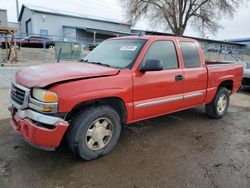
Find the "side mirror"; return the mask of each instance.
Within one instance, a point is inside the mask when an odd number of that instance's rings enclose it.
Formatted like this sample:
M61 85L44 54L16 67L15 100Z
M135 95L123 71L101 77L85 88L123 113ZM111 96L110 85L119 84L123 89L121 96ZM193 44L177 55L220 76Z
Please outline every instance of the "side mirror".
M140 73L141 72L152 71L159 71L163 70L163 65L160 60L154 59L149 59L147 60L142 63L141 64L139 68Z

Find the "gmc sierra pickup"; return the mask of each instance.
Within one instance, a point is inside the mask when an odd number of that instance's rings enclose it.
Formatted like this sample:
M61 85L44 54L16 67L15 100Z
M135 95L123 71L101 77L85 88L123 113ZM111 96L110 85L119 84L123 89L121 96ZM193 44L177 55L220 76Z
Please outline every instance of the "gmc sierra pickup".
M132 36L108 39L95 48L81 63L77 62L40 65L21 69L16 73L15 80L12 84L10 94L11 125L21 136L31 144L37 147L49 150L57 149L64 136L73 152L86 160L92 160L109 153L118 141L122 125L126 125L135 122L201 105L205 105L206 112L210 117L220 119L226 112L229 105L230 95L236 92L240 89L243 71L242 66L234 64L215 64L211 62L206 63L203 58L203 54L199 43L195 40L184 38L160 36Z

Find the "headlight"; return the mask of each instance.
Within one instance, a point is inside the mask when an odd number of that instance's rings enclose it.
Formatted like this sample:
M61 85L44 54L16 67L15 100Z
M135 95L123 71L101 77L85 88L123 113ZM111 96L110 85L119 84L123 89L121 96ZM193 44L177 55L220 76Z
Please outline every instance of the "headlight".
M53 111L53 107L48 105L46 106L47 105L43 105L37 104L29 103L29 107L35 110L43 112L55 112L57 111Z
M35 88L32 90L32 94L29 103L29 107L35 110L47 113L55 113L57 112L58 102L58 97L56 93L51 91L46 90L37 88Z
M36 99L43 102L49 103L53 103L58 102L58 98L57 94L51 91L46 90L42 89L34 88L32 91L32 96Z

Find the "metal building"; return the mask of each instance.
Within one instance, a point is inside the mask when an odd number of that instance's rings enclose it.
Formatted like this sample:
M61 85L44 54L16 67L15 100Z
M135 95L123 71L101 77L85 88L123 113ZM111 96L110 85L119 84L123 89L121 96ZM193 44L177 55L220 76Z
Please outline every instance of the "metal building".
M185 37L194 39L200 42L201 46L204 51L217 51L224 50L229 51L236 50L240 49L245 48L246 45L243 43L228 41L212 40L214 39L200 38L196 37L184 36ZM159 35L174 36L173 34L169 33L153 31L148 31L132 29L132 32L138 35Z
M243 44L247 46L249 49L250 47L250 38L240 38L236 39L230 39L225 41L238 44Z
M8 10L2 9L0 9L0 26L8 26L7 11Z
M219 61L223 60L228 61L235 61L244 60L246 55L248 59L249 52L250 51L246 49L246 44L244 43L235 42L231 41L223 41L215 40L204 38L192 37L188 36L184 36L184 37L191 38L196 40L200 43L203 50L204 55L205 59L209 60L213 60ZM173 34L169 33L153 31L148 31L132 29L132 32L138 35L157 35L174 36Z
M88 17L82 14L78 14L69 12L62 12L54 9L35 6L27 5L22 5L18 20L20 23L20 29L22 34L29 35L40 35L53 37L52 38L57 41L65 41L85 43L98 42L111 37L117 36L130 35L131 33L131 24L118 22L114 20L107 19L103 19Z

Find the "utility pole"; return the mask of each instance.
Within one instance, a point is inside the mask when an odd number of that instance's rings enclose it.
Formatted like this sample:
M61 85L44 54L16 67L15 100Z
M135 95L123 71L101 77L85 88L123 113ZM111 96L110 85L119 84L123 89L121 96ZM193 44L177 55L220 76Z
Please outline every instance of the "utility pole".
M19 0L16 0L16 7L17 17L17 21L18 23L19 11Z

